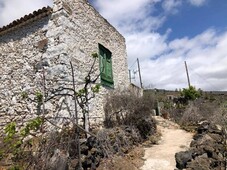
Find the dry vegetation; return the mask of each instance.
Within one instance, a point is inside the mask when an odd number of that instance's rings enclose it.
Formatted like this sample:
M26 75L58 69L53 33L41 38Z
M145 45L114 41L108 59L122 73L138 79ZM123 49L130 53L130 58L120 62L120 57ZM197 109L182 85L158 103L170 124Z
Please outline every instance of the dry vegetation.
M170 114L171 118L183 126L191 125L195 125L199 122L205 120L207 120L215 124L218 124L224 127L227 127L227 110L226 106L227 98L225 98L225 96L214 95L210 94L203 94L203 96L202 97L190 102L189 103L188 105L184 106L174 109L174 108L170 110Z
M179 97L171 100L167 99L167 95L164 91L152 93L154 96L164 103L161 112L164 113L163 117L166 117L178 123L183 128L189 131L193 131L195 134L188 150L180 152L175 155L177 166L177 168L181 169L194 170L200 169L213 170L222 170L226 169L227 165L227 146L226 142L227 136L226 132L227 124L227 96L224 94L215 94L204 92L198 97L192 98L194 100L187 100L186 103L177 91L174 95Z
M151 117L152 109L154 108L155 104L155 100L152 96L146 95L142 97L138 97L136 96L132 93L126 93L120 94L116 93L118 94L112 94L109 98L108 96L105 108L105 119L104 124L106 128L110 128L112 127L125 125L128 126L132 126L138 129L142 138L145 139L150 135L153 135L156 131L156 124L155 120Z
M133 163L134 157L131 161L131 151L135 149L135 147L147 140L152 140L152 142L156 141L154 136L156 135L156 122L151 116L151 111L154 107L155 100L152 96L137 97L133 94L128 92L121 94L113 94L107 98L105 110L106 117L105 124L105 128L91 132L93 135L86 139L82 132L80 137L81 155L83 169L96 169L99 165L101 160L104 159L108 162L112 162L115 160L121 159L127 161L129 165ZM4 151L1 158L0 168L11 169L16 169L20 170L24 169L41 170L51 169L55 170L70 169L78 169L78 146L76 138L76 129L66 128L59 131L54 131L48 134L43 135L39 135L30 139L18 146L18 150L7 150L7 147L11 147L11 145L3 144L0 151ZM139 154L141 158L142 152L140 149ZM101 163L101 168L103 165L103 160Z
M225 127L227 127L227 94L218 94L210 92L201 92L201 96L195 100L184 103L174 103L174 99L168 99L167 95L168 96L173 96L179 99L181 95L178 91L173 92L163 91L148 91L150 90L144 92L152 96L158 100L158 101L163 103L163 107L162 110L164 113L168 113L168 117L172 120L176 122L181 125L195 125L200 121L207 120Z

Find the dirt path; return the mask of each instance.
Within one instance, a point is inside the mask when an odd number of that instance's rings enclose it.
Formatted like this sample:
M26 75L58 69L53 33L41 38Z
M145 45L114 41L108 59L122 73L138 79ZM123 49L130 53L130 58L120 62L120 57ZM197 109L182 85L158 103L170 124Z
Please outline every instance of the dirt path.
M143 158L145 160L144 164L141 168L141 170L173 170L176 168L175 157L175 153L180 151L185 150L188 148L190 143L192 139L192 134L180 129L179 126L172 122L164 119L160 117L155 117L158 123L158 130L162 133L162 137L158 145L155 145L149 148L145 148L145 154Z

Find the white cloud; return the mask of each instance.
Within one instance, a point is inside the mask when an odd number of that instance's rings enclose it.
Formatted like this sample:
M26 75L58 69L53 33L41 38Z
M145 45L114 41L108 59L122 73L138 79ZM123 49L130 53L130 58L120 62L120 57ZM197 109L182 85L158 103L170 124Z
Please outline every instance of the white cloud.
M204 4L206 4L204 3L208 0L188 0L189 2L190 3L195 6L202 6Z
M162 0L132 0L123 0L125 1L119 0L112 0L111 2L107 1L99 0L95 0L95 5L99 12L116 27L118 28L121 33L137 32L139 30L155 30L160 27L163 22L165 21L165 17L161 15L159 16L155 16L155 17L151 15L154 11L154 5Z
M125 18L139 18L142 16L140 15L145 15L147 11L144 11L148 8L150 8L151 11L152 9L152 3L153 5L156 1L157 2L161 0L134 0L132 4L132 1L130 0L123 0L125 1L119 0L112 0L111 3L109 1L97 0L95 2L101 14L102 14L113 22L119 22L119 18L121 20L125 20Z
M184 66L184 61L187 61L189 69L191 84L203 89L208 90L227 90L226 81L227 83L227 78L226 74L227 70L227 52L226 48L227 44L227 33L218 34L215 30L207 30L201 34L191 39L187 38L178 39L168 43L168 47L165 51L169 51L167 54L161 55L155 60L150 60L148 59L141 62L142 71L144 79L145 86L152 84L158 88L171 89L187 87L187 81L186 74Z
M178 12L178 7L182 4L182 0L165 0L164 2L163 0L162 6L164 10L168 13L170 13L174 14Z
M140 58L140 60L153 59L165 52L167 50L167 46L166 41L165 43L167 37L170 32L170 30L168 30L165 35L161 35L156 32L141 32L133 33L125 35L126 39L127 48L129 59L128 57L129 61L128 63L131 64L137 59L135 58Z
M45 6L52 6L52 0L13 0L1 0L0 3L0 27L8 24L13 21L22 17L26 14L32 13L35 10L37 10Z

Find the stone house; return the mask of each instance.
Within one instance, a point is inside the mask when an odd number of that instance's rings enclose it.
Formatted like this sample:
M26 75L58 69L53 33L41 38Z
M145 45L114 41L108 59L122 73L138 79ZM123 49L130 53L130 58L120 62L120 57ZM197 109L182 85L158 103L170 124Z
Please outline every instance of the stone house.
M100 91L93 100L89 106L90 110L90 121L94 124L101 124L104 118L104 110L105 98L108 93L117 90L124 90L128 88L129 84L127 65L127 58L125 40L123 36L111 25L85 0L53 0L53 8L45 7L21 18L4 27L0 28L0 123L1 127L12 121L17 121L22 123L26 120L31 119L34 114L37 114L37 104L31 101L35 98L36 91L44 92L61 86L68 87L72 84L72 78L70 66L70 61L75 69L76 88L79 89L84 82L84 79L90 68L93 61L91 54L95 52L99 53L99 59L95 64L95 75L101 74L97 82L102 84ZM74 107L74 101L69 97L61 96L57 96L54 101L50 101L45 104L45 109L48 114L56 115L55 121L59 121L60 118L70 114ZM23 94L29 96L30 101L23 99Z

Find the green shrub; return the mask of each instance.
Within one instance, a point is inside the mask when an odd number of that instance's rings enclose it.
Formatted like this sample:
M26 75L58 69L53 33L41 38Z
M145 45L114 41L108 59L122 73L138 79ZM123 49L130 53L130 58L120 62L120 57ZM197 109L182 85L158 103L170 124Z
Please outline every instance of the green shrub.
M181 92L181 94L185 99L190 100L194 100L200 97L201 95L200 91L198 90L196 90L196 88L192 86L188 87L190 88L184 88Z

